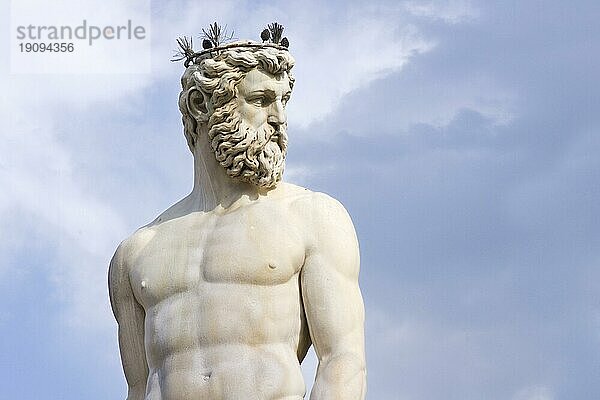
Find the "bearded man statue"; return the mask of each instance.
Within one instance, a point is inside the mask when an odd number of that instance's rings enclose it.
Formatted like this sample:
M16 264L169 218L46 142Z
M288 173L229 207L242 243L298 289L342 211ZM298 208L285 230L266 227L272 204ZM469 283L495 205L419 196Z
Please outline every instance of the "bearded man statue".
M299 366L313 344L319 363L310 399L356 400L365 398L364 309L358 282L359 264L358 242L351 220L343 206L327 195L282 182L287 145L285 108L295 83L290 71L295 64L279 24L272 24L262 33L263 43L245 41L223 44L213 35L202 52L193 51L187 41L181 42L186 68L181 80L182 89L179 99L186 139L194 158L194 186L192 192L120 244L109 267L110 299L118 326L120 352L130 400L189 400L193 399L230 400L302 400L307 389Z
M231 178L240 181L249 182L261 188L273 188L282 178L287 147L287 139L285 117L283 109L290 95L294 80L290 73L295 61L288 52L269 47L250 50L233 47L211 57L204 58L187 68L182 78L182 91L180 95L179 107L183 117L184 129L190 150L194 153L198 137L203 134L197 130L206 129L211 148L214 152L217 160ZM283 85L287 84L286 91L279 101L273 97L273 91L252 93L248 103L263 108L267 106L281 107L259 126L255 127L251 120L256 118L256 109L245 107L238 95L238 86L253 69L255 71L247 81L251 81L261 77L259 73L277 81Z

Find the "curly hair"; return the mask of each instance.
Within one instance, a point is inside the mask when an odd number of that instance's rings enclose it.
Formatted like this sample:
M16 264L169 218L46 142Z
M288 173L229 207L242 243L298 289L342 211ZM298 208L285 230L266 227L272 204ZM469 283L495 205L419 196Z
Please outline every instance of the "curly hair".
M288 51L268 47L260 48L249 48L239 47L219 51L211 57L207 56L186 69L181 79L182 90L179 96L179 107L182 117L184 132L188 146L193 154L197 141L198 125L209 125L209 138L215 151L220 134L235 132L239 126L239 118L235 118L235 108L236 88L250 70L257 68L265 72L275 75L286 73L293 89L294 79L290 72L294 65L295 61ZM188 104L188 93L192 90L197 90L203 95L205 112L195 118L189 113Z

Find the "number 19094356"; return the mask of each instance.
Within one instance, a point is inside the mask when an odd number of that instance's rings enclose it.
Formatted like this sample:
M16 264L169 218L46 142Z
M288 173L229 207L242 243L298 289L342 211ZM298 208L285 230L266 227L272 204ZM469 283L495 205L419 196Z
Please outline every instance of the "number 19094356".
M27 42L25 43L19 43L19 47L21 52L69 52L74 52L74 43L49 43Z

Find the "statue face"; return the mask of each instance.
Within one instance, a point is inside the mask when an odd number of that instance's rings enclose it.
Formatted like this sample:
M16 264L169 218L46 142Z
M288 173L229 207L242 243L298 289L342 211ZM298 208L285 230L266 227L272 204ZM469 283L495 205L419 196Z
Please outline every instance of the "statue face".
M243 123L255 130L261 128L268 124L277 131L280 127L285 125L286 119L285 106L290 97L291 93L290 83L287 74L276 76L271 75L257 69L252 69L237 87L238 110Z
M223 114L222 119L236 121L237 128L235 132L225 132L219 127L220 134L213 135L211 143L217 159L233 179L251 183L263 188L273 188L281 180L285 166L285 157L287 149L286 119L285 106L291 94L290 82L287 74L276 76L255 69L250 71L238 85L236 89L236 97L233 101L234 111L227 117Z

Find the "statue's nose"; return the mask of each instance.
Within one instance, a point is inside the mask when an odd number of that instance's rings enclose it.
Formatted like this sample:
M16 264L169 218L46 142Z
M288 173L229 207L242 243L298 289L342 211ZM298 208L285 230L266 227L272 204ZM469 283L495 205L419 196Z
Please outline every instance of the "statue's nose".
M280 125L286 123L286 115L284 107L281 101L277 100L271 104L268 118L268 122L272 125Z

